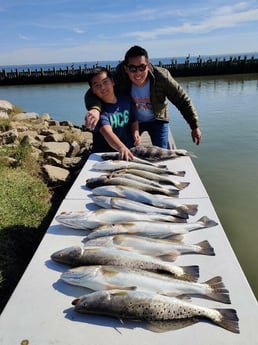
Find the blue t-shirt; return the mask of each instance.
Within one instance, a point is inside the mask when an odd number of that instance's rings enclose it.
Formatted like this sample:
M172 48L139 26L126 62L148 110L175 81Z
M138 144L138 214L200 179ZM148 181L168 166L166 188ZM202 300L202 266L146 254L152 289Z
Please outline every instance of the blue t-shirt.
M120 95L116 95L117 99L117 103L102 103L102 112L100 116L100 119L93 133L93 143L92 152L106 152L115 151L106 141L99 131L100 128L105 125L110 125L113 131L125 145L129 148L133 147L134 139L131 130L131 123L135 121L135 116L132 111L133 104L130 96Z
M150 122L155 120L155 116L152 107L150 99L150 81L148 78L146 82L143 86L139 87L133 84L132 83L131 90L131 95L133 100L135 104L135 112L136 118L140 123L143 122Z

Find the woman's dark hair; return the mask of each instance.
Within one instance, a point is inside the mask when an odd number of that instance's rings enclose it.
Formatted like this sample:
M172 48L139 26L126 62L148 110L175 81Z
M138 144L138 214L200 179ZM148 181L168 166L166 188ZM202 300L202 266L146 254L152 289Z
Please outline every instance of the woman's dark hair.
M87 81L90 87L92 87L92 81L93 77L94 77L99 74L103 72L104 72L108 75L106 76L112 80L113 80L113 79L112 75L110 71L110 70L106 69L108 68L102 67L97 67L95 68L89 73L87 77Z
M149 60L148 54L146 50L143 48L139 46L136 45L132 47L126 52L124 61L125 63L125 65L127 65L129 61L129 58L140 56L145 56L147 61Z

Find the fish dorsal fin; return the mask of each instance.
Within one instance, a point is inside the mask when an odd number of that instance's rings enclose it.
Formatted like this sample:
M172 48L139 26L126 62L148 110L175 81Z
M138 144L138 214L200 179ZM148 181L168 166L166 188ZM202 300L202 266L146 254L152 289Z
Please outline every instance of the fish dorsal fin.
M123 296L127 296L128 294L126 290L113 290L115 291L110 291L110 295L117 296L121 296L121 297Z
M84 250L91 251L95 251L100 250L104 247L98 246L89 246L85 245L84 248Z
M104 267L102 266L101 270L104 275L113 276L114 276L118 274L118 272L110 267Z
M118 246L120 245L114 247L118 248L117 249L130 252L133 252L135 250L133 248L124 246Z
M176 252L168 253L155 256L163 261L166 261L171 262L175 261L177 257L180 253L178 251L174 251Z

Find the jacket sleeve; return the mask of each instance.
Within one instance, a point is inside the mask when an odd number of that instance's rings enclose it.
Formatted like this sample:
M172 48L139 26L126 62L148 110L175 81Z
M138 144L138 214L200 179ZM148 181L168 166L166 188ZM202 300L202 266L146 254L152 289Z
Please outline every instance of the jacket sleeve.
M192 101L189 96L186 92L174 78L173 78L168 70L165 70L163 74L165 89L166 96L171 103L178 109L186 121L189 125L191 129L195 129L199 127L198 118L198 114L196 110Z
M100 99L95 95L92 92L90 88L85 94L84 99L85 105L87 109L88 110L92 109L96 109L100 111L101 113L102 107L102 103Z

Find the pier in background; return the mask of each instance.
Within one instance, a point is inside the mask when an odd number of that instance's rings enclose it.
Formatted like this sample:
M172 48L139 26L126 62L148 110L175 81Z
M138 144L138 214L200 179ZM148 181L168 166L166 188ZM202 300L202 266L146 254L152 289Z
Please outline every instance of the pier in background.
M249 58L238 56L239 57L221 58L212 59L210 58L206 60L199 57L193 62L191 62L188 56L183 63L178 63L176 59L172 59L170 64L164 64L160 60L157 66L167 68L173 77L184 77L195 76L216 75L240 74L251 73L258 73L258 59L253 56ZM59 68L53 67L46 70L42 68L33 70L29 69L20 71L16 69L9 71L2 69L0 72L0 85L15 85L36 84L59 83L86 82L88 75L96 65L90 68L86 65L76 68L67 66L66 68ZM109 65L105 65L112 73L117 68Z

